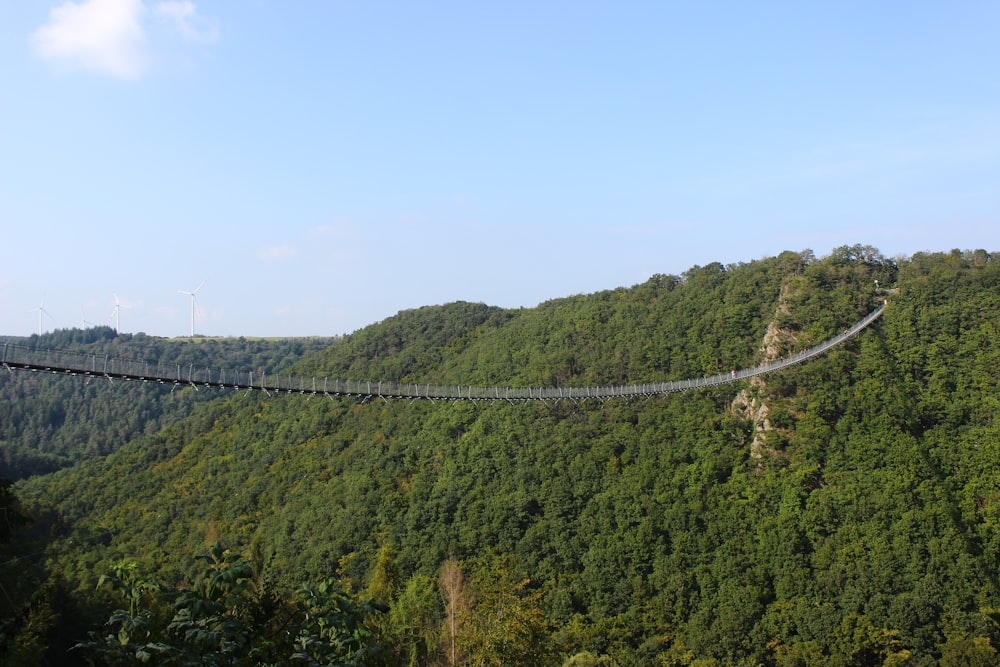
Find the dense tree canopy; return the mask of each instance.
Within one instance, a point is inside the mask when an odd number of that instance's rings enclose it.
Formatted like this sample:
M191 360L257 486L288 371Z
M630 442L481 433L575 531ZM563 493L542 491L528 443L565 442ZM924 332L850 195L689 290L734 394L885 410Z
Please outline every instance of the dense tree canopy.
M1000 264L984 251L923 254L889 261L869 246L846 246L819 260L806 250L738 265L694 267L680 276L655 276L641 285L550 301L531 309L505 310L466 302L406 311L303 358L296 372L334 377L521 386L608 384L683 379L749 366L829 338L888 299L888 311L875 327L814 361L744 384L645 399L539 404L357 401L238 395L187 405L188 416L128 441L108 455L81 456L72 467L22 482L17 488L49 542L49 565L65 595L94 609L101 624L122 604L95 582L124 561L157 580L162 596L192 582L191 561L219 543L247 566L245 582L264 581L278 604L296 606L297 592L329 580L354 610L372 599L361 621L387 664L751 665L992 664L1000 638L1000 425L996 421L1000 364ZM149 608L151 627L168 627L180 596L169 609ZM109 646L94 639L89 647L97 657Z
M200 394L152 383L124 386L93 378L83 382L63 382L61 378L39 373L5 373L0 376L0 476L16 479L50 472L82 460L111 453L130 440L152 433L188 415L191 404L219 398L218 394L207 392ZM231 368L243 370L283 371L304 356L334 343L334 338L270 339L220 338L168 339L138 334L117 334L109 326L84 329L68 329L6 342L39 350L55 349L81 352L101 358L107 356L204 368Z

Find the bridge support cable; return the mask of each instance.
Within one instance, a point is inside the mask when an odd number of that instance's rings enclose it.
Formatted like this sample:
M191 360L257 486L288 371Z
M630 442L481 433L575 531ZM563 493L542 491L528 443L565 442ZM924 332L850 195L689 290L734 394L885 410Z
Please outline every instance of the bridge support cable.
M97 355L63 350L42 350L6 342L0 348L0 364L9 371L20 370L150 382L180 386L227 388L238 390L296 394L359 398L366 401L370 398L493 401L554 401L637 397L682 392L730 383L775 372L805 362L845 342L869 326L883 314L886 302L842 333L791 356L750 368L699 378L636 385L532 388L498 387L477 387L470 385L405 384L388 381L358 381L324 378L320 388L315 377L310 378L276 375L270 379L261 371L255 380L253 371L241 374L238 370L226 373L225 369L197 371L193 365L183 371L180 365L106 356L99 365Z

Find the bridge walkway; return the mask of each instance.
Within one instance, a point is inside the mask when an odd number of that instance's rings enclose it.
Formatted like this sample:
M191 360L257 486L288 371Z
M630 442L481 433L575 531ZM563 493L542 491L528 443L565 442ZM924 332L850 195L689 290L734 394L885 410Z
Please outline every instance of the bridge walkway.
M359 381L297 376L282 374L275 375L219 369L196 369L192 366L119 358L62 350L41 350L5 342L0 351L0 364L9 371L22 370L163 384L266 392L270 394L295 394L361 398L496 401L544 401L604 399L657 395L702 389L764 375L806 362L855 336L883 315L886 302L842 333L792 356L749 368L699 378L653 383L602 386L521 388L517 387L424 384L387 381Z

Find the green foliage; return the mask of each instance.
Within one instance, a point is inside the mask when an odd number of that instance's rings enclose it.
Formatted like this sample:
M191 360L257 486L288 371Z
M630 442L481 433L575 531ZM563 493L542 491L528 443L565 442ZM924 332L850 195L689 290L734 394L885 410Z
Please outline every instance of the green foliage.
M13 484L9 479L0 477L0 545L11 542L18 530L30 524L30 518L25 514L17 497L12 488Z
M182 586L173 603L173 615L168 621L161 609L158 615L153 597L162 589L152 578L140 574L136 562L114 563L111 573L102 576L98 585L109 584L118 599L126 606L113 609L102 633L97 632L76 647L93 665L131 665L148 664L186 666L261 665L281 666L362 665L377 663L381 651L372 642L369 618L386 609L372 602L357 600L328 581L302 588L288 601L259 589L252 567L240 556L215 543L199 558L207 564L190 585Z
M381 644L393 664L411 667L429 664L430 658L442 652L441 628L445 613L441 594L434 580L426 575L415 575L407 581L405 587L389 605L389 611L381 626Z
M609 656L604 655L598 656L586 651L574 655L563 663L563 667L614 667L614 660Z
M926 254L890 261L868 246L844 246L822 260L806 251L738 265L694 267L680 276L657 276L635 287L555 300L516 312L464 303L411 310L354 334L301 362L304 374L448 383L573 386L682 379L756 364L770 354L785 355L838 333L888 298L886 314L874 327L822 357L759 381L643 400L544 404L351 401L237 395L197 405L184 419L60 472L22 482L17 491L38 514L37 529L53 537L51 559L81 596L98 573L127 558L162 582L187 582L164 616L163 602L138 608L153 612L145 642L183 650L188 632L206 654L277 664L284 648L274 623L293 628L302 660L325 661L332 646L381 646L387 664L528 664L705 665L990 664L1000 638L992 609L1000 608L1000 390L1000 264L984 251ZM219 539L253 555L250 573L221 554L194 578L184 560ZM361 590L390 609L373 614L351 592ZM345 598L312 584L334 579ZM754 417L743 408L751 399L767 409ZM352 628L335 642L332 626Z
M366 621L377 612L384 612L387 607L368 601L356 603L344 591L337 589L334 583L328 580L320 583L315 589L307 587L300 590L297 606L303 620L295 638L296 652L291 655L292 663L310 666L333 665L358 665L371 664L381 656L380 648L371 644L373 633Z
M530 581L517 573L510 559L488 553L477 558L471 565L470 593L473 603L465 611L458 643L467 658L466 664L478 667L497 666L538 666L559 664L556 651L551 641L548 622L540 607L542 593L529 587Z
M47 577L30 556L38 555L39 543L27 536L31 520L25 511L9 480L0 478L0 664L15 666L36 664L59 654L61 648L65 651L65 641L59 637L61 631L73 628L72 620L63 619L63 612L72 612L72 604L67 601L57 576Z
M0 374L0 475L15 479L52 472L89 458L110 454L127 441L154 432L187 416L193 404L219 399L223 393L144 383L123 383L94 378L85 381L42 373L13 372ZM256 339L167 339L138 334L117 334L109 327L69 329L10 341L36 350L57 349L75 352L103 360L107 356L155 363L159 361L183 368L219 368L270 373L285 370L304 356L333 344L334 339L310 338L268 340Z
M126 606L114 609L107 622L103 633L92 633L90 639L77 645L75 649L84 652L90 665L95 658L99 664L120 665L137 665L149 662L154 658L162 658L173 652L172 647L156 640L160 630L157 625L154 611L147 606L153 593L159 591L159 585L154 578L140 574L138 564L132 561L120 561L112 564L110 572L102 575L98 582L98 588L109 584L116 597Z

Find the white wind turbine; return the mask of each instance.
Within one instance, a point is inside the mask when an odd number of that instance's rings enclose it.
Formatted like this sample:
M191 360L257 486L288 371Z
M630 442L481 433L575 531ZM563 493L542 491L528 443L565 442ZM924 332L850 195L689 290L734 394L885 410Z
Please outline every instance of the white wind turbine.
M42 334L43 314L54 320L50 313L44 308L44 298L45 298L44 294L38 308L27 311L31 313L38 311L38 335L41 336Z
M116 293L113 293L115 304L115 306L111 315L115 320L115 330L116 334L120 333L120 309L127 306L121 303L118 298Z
M196 305L196 294L203 286L207 282L207 278L195 289L191 291L178 290L178 293L190 296L191 300L190 331L190 337L194 336L195 317Z

